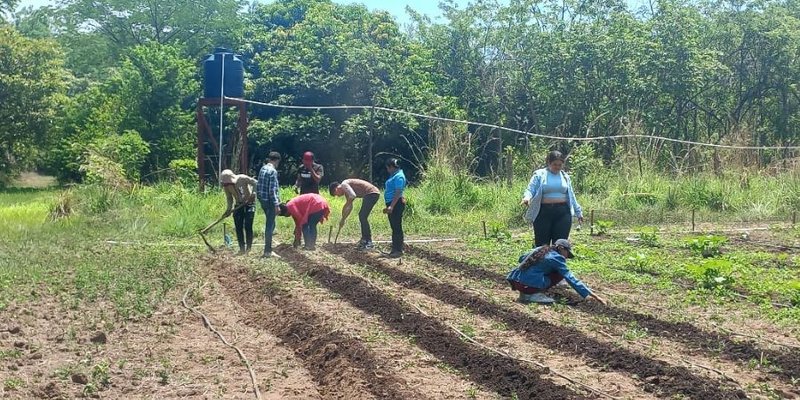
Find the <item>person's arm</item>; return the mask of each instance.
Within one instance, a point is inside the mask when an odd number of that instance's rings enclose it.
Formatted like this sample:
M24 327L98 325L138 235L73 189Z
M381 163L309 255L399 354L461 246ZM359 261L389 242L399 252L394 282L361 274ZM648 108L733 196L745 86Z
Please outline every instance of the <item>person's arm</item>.
M232 186L225 186L223 190L225 191L227 205L226 206L226 210L224 213L225 217L229 216L232 212L234 203L234 198L232 193L231 193L229 188L236 189Z
M271 193L271 200L276 210L276 214L280 212L280 207L279 209L280 201L279 184L277 175L276 171L269 179L269 186L268 193Z
M322 165L318 164L316 166L312 165L313 166L309 169L312 179L318 184L321 180L324 174L324 169ZM317 172L315 167L319 167L319 172Z
M292 215L295 224L294 237L293 247L298 247L300 244L301 239L302 235L302 225L299 220L299 218L294 215Z
M571 271L567 267L565 258L559 255L548 260L556 270L564 279L581 297L585 298L591 294L591 290L581 281L573 275Z
M584 220L581 207L577 201L574 191L572 186L570 177L564 172L564 176L568 185L568 194L569 200L577 218L579 222L583 222Z
M540 187L541 183L541 179L535 171L530 180L528 185L524 191L523 198L520 204L528 206L531 199L538 191Z
M353 200L349 198L348 198L342 210L342 217L339 224L340 228L342 225L343 227L346 220L349 216L352 210L353 206Z

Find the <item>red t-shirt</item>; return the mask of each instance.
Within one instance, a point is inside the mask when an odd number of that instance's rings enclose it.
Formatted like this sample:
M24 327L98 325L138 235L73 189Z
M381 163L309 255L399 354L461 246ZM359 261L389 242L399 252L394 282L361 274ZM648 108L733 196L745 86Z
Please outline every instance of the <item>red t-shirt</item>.
M330 213L330 209L326 200L318 194L314 193L309 193L300 195L289 201L286 205L289 213L295 221L295 237L299 237L303 225L307 223L310 215L317 212L324 211L322 222L328 219Z

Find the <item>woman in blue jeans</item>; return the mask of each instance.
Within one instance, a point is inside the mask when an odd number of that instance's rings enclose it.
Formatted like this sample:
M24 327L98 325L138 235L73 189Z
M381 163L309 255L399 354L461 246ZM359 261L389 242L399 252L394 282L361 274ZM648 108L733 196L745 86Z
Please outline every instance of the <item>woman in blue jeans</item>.
M570 242L565 239L558 239L552 246L546 245L537 247L521 256L519 260L519 265L508 274L507 279L513 289L520 292L518 302L549 304L553 303L554 299L544 294L546 290L564 280L583 298L591 297L605 305L606 301L596 294L570 272L566 264L566 259L574 257Z

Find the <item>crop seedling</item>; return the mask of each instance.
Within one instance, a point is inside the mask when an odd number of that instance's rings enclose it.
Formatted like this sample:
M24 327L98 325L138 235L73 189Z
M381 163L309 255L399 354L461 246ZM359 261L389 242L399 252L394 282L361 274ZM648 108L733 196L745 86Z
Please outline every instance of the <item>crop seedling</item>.
M512 236L508 228L502 222L494 221L489 224L489 231L488 236L493 239L499 242L510 240Z
M637 230L638 238L642 244L648 247L660 247L659 239L657 233L657 229L654 227L644 227Z
M688 239L686 246L703 257L707 258L716 256L721 254L721 248L723 244L727 242L727 237L716 235L705 235Z
M592 227L595 235L600 236L606 235L609 233L610 229L614 225L613 221L607 220L597 220Z
M710 290L730 290L735 282L731 274L733 267L732 263L727 260L720 260L716 259L703 262L699 264L690 265L686 268L693 276L702 288Z

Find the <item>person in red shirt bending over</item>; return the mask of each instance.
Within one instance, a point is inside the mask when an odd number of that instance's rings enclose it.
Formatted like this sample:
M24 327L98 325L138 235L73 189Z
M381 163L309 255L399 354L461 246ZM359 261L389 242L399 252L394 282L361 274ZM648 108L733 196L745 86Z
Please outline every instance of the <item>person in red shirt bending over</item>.
M312 193L308 193L296 197L285 204L279 204L280 211L279 215L285 217L291 216L295 223L294 239L293 246L296 248L300 246L301 233L303 238L305 250L315 250L317 235L317 225L327 219L330 213L330 209L326 200L318 194Z

